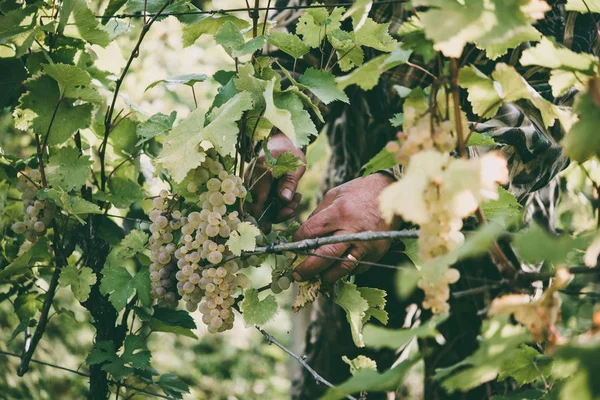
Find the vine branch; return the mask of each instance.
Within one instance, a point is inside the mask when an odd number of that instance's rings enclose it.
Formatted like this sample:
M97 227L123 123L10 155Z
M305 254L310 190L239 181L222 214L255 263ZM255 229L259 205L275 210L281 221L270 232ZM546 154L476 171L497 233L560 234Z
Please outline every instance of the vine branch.
M37 364L61 370L75 374L84 377L89 378L90 374L58 365L50 363L35 359L31 359L30 361ZM118 382L114 381L110 381L110 383L115 384L120 384L120 386L145 394L169 400L176 400L172 397L148 391L144 389ZM0 354L17 358L21 357L17 354L0 350Z
M103 139L99 149L101 176L101 191L105 190L107 180L105 168L105 157L107 144L109 136L113 128L112 125L112 119L119 91L126 75L133 62L134 59L138 57L141 44L152 25L173 0L167 0L152 18L142 26L142 30L135 46L131 53L129 58L120 76L117 80L114 94L110 105L107 111L104 122L105 129Z
M304 358L296 354L282 344L278 341L271 335L259 327L257 326L256 328L265 338L269 344L274 344L295 360L313 376L316 382L323 384L331 388L336 387L320 375L306 362ZM348 394L345 398L353 400L357 400L356 398Z

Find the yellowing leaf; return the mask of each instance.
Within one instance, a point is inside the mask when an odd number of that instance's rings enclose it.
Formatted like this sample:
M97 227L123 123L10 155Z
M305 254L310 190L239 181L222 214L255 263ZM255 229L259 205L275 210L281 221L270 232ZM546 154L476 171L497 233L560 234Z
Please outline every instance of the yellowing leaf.
M319 47L327 32L339 29L342 16L346 8L337 7L332 11L331 16L325 7L321 8L316 6L323 4L319 3L313 3L311 8L305 10L301 17L299 18L296 30L298 34L303 36L303 41L309 46L314 48Z
M231 232L230 236L226 243L232 253L237 256L241 255L242 251L253 251L256 247L256 237L260 235L260 230L254 225L249 222L241 222L235 231Z

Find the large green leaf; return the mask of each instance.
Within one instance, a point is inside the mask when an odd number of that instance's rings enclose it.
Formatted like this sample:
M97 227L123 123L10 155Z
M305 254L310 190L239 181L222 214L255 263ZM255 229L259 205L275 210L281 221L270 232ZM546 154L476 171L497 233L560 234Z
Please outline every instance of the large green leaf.
M84 186L90 174L90 167L92 162L88 157L81 155L78 149L74 147L66 146L55 150L51 152L49 161L45 168L45 172L47 180L50 186L61 189L65 191L69 191L77 189Z
M575 113L580 117L567 134L562 143L566 154L573 160L579 162L583 162L594 155L600 155L600 137L597 130L600 125L600 108L596 102L594 96L591 92L593 88L588 91L580 94L577 96L574 108Z
M273 318L277 312L278 308L277 301L273 295L268 295L264 300L259 300L257 289L248 289L244 291L244 299L241 301L240 306L244 320L247 326L261 326L265 324Z
M231 22L239 29L243 29L249 26L248 22L232 15L227 15L216 14L212 15L208 15L196 22L192 24L184 26L183 31L183 43L185 48L191 45L203 34L209 34L213 35L227 22Z
M336 85L335 79L332 73L322 70L317 70L313 68L308 68L298 81L303 85L309 88L323 103L328 104L335 100L339 100L345 103L349 103L349 100L346 94L340 89Z
M359 347L364 347L364 342L362 333L363 325L363 321L369 308L369 303L362 296L356 285L343 281L338 282L336 289L335 301L346 313L347 320L350 325L353 340L355 345Z

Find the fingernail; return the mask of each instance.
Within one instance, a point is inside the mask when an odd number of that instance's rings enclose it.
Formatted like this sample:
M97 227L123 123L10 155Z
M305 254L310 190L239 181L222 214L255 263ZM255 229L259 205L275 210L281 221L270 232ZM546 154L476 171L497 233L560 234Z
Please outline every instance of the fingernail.
M293 276L296 281L303 281L303 278L296 272L295 273L294 271Z
M293 197L293 193L290 189L286 188L281 191L281 197L288 201L291 201Z

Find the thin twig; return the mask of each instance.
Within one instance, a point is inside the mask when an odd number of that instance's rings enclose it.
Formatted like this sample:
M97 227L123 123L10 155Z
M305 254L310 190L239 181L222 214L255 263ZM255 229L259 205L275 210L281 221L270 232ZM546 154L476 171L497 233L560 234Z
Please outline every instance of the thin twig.
M323 384L333 389L335 386L325 379L314 370L304 359L304 358L296 354L279 342L271 335L259 327L255 327L265 338L269 344L274 344L294 359L313 376L316 382ZM350 395L345 396L347 399L356 400L356 398Z
M255 253L277 253L285 251L300 250L306 250L316 248L324 245L349 242L357 242L400 239L413 239L418 237L417 230L406 230L404 231L369 231L352 234L322 237L302 240L296 242L284 243L256 248Z
M62 269L57 266L53 273L43 306L39 322L33 335L29 346L21 358L21 362L17 370L17 376L23 376L28 371L29 365L36 348L44 333L49 319L48 317L58 285L58 280Z
M107 111L104 122L105 129L103 139L99 149L100 164L101 172L101 190L104 192L107 180L105 170L105 157L107 144L109 136L113 128L112 123L112 119L119 91L126 75L133 61L139 54L139 49L144 38L152 25L161 14L165 10L167 6L171 4L173 0L167 0L158 11L143 27L137 42L120 76L116 82L115 91L110 105Z
M450 68L452 76L451 86L455 121L457 138L457 152L461 158L467 158L466 142L463 130L460 105L459 84L459 73L456 58L450 58ZM497 267L501 275L505 278L514 278L516 274L516 270L508 258L501 249L497 242L494 242L489 251L492 260ZM477 208L476 213L477 220L481 225L486 223L485 216L481 208Z
M238 12L244 12L248 10L248 7L244 8L219 9L215 10L206 10L184 11L160 14L163 16L175 16L198 15L208 14L212 15L217 14L226 14ZM334 4L329 4L286 6L280 7L276 6L255 8L255 10L261 11L278 10L276 11L289 10L295 10L332 7L347 7L349 3L336 3ZM96 15L96 18L101 19L115 19L134 18L142 16L138 13L131 13L127 14L117 14L110 16ZM383 0L381 1L373 2L371 6L376 6L388 4L402 4L407 2L407 0ZM146 13L147 16L156 16L157 14ZM49 18L43 16L41 18Z
M37 364L61 370L75 374L84 377L88 378L91 376L87 373L54 364L35 359L31 359L30 361ZM121 386L141 393L169 400L176 400L172 397L148 391L144 389L129 385L120 383ZM17 354L0 350L0 354L17 358L21 357ZM109 382L113 384L119 384L115 381L111 380Z

